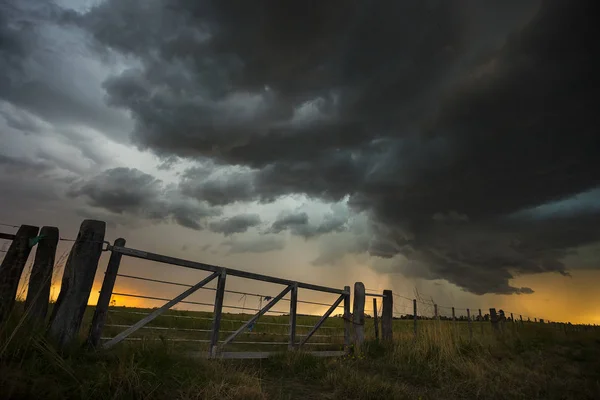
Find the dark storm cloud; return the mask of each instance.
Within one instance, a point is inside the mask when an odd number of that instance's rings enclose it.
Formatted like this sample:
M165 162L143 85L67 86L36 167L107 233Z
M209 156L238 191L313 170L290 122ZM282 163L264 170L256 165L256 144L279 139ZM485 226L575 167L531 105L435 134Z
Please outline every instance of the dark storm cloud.
M229 173L183 176L181 192L212 204L256 200L267 201L293 192L335 202L347 196L353 209L371 215L369 253L395 261L396 270L428 279L446 279L473 293L528 293L531 289L512 287L509 280L520 274L567 270L562 260L575 247L597 240L594 215L534 220L510 217L516 212L573 195L597 186L600 181L595 90L598 85L598 50L590 35L596 1L497 2L492 3L436 1L420 2L246 2L235 6L225 1L183 2L112 1L72 19L74 23L90 32L97 44L137 58L140 64L104 82L109 102L130 112L137 123L132 140L159 155L210 158L220 165L236 165ZM282 224L291 230L308 224Z
M256 214L242 214L227 218L222 219L216 222L212 222L209 224L209 228L212 232L221 233L227 236L237 233L241 233L245 232L250 228L259 225L261 222L260 216Z
M69 194L73 197L82 197L86 199L89 205L110 211L116 214L127 214L136 215L159 221L173 220L180 225L196 230L201 229L206 218L219 215L221 211L181 195L176 189L165 187L161 181L136 169L124 168L113 168L87 180L78 182L72 186Z

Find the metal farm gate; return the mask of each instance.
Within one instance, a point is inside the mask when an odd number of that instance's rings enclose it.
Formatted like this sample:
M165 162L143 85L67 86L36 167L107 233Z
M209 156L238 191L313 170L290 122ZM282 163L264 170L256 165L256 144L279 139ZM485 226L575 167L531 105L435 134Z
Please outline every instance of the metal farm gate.
M208 348L201 356L213 358L265 358L276 352L270 351L224 351L233 344L242 344L248 347L269 345L283 347L290 350L303 349L308 346L326 346L330 350L314 350L309 353L318 356L340 356L347 353L351 340L350 303L350 286L340 289L283 279L275 277L171 257L124 247L125 243L124 239L118 239L114 245L109 245L107 250L111 251L111 255L93 320L89 339L92 345L108 349L125 340L145 340L131 336L141 329L168 330L183 330L188 334L209 336L201 339L194 338L172 339L207 344ZM208 276L191 285L133 275L119 274L120 261L122 256L130 257L208 272ZM144 316L132 325L107 323L107 313L120 311L111 309L110 300L113 295L134 297L145 299L167 301L163 306L154 309L149 313L121 309L120 312ZM182 293L170 299L144 295L112 292L117 277L188 287ZM260 296L260 306L251 310L256 311L248 320L232 319L223 319L223 309L239 310L243 308L236 305L224 305L225 293ZM236 277L248 280L265 282L276 285L281 289L277 295L268 296L227 289L227 277ZM201 329L158 326L150 323L162 316L167 317L210 320L210 326ZM256 325L262 325L285 328L286 332L264 333L265 337L287 336L287 340L271 341L239 340L240 336L261 333L253 331ZM167 312L178 304L192 304L212 307L212 315L179 315ZM336 295L336 299L330 303L323 303L298 300L299 289ZM324 313L318 315L302 316L297 313L298 303L328 307ZM215 291L213 302L201 302L185 301L188 297L201 289ZM287 317L287 321L263 322L258 320L267 313L275 313L280 315L279 319ZM337 326L324 326L325 322L337 309L343 309L343 314L338 313L332 320L337 320ZM273 307L283 300L289 302L289 311L274 311ZM124 329L111 337L104 337L106 330L115 328ZM223 323L234 324L240 325L236 329L222 330ZM314 343L309 340L314 337L325 338L323 343ZM216 288L207 288L206 285L216 280ZM298 324L299 316L311 323ZM344 333L337 336L331 332L335 329ZM304 333L298 333L298 328L308 330ZM244 312L250 308L243 307Z

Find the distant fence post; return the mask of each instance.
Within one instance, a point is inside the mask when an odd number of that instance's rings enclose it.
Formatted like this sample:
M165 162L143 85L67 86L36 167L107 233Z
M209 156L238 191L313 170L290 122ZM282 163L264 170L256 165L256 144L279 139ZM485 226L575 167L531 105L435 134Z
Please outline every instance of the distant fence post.
M59 230L55 227L43 226L40 231L38 245L28 284L27 296L25 302L26 315L29 322L36 326L43 326L47 315L53 270L57 246L59 238Z
M84 220L81 225L79 233L71 251L65 267L60 292L50 318L49 334L52 339L56 341L59 347L63 349L72 344L78 335L85 310L87 306L103 245L105 233L106 223L102 221L92 220Z
M122 255L121 253L112 251L106 270L98 300L94 313L88 336L87 343L88 347L93 348L97 348L106 320L109 306L121 261ZM114 241L114 247L124 247L126 244L126 240L122 238L119 238Z
M219 349L219 339L221 320L224 299L226 280L226 270L222 269L218 277L213 315L213 320L211 330L209 357L216 357ZM293 318L295 324L295 312ZM294 327L294 336L295 334L295 325ZM296 288L296 295L297 293L297 286Z
M382 337L383 341L392 341L393 339L393 294L391 290L384 290L383 293L382 322Z
M471 317L470 310L469 308L466 309L468 322L469 334L469 340L472 341L473 337L473 333Z
M379 331L377 303L377 299L375 298L373 298L373 303L374 317L373 315L374 325L375 335L376 341L379 341Z
M534 318L534 322L537 323L537 318Z
M356 282L354 286L353 320L355 341L355 346L357 351L361 347L364 342L365 338L364 331L364 318L365 296L365 285L361 282Z
M480 325L481 333L483 336L484 332L484 320L483 318L481 309L478 309L479 318L480 320Z
M490 313L490 321L494 332L499 332L498 317L497 313L495 308L491 308L489 309Z
M351 344L352 326L351 315L350 310L351 306L350 291L350 286L345 286L344 290L346 293L344 299L344 343L345 351L348 352Z
M416 299L413 299L413 311L414 329L414 335L415 341L417 338L417 303Z
M26 225L21 225L16 234L0 266L0 321L3 321L13 309L20 279L24 268L32 248L30 241L35 238L38 233L39 228L34 226Z
M452 307L452 320L455 321L456 321L455 311L455 307Z
M297 306L298 288L298 284L294 283L291 290L290 295L290 305L289 328L289 338L288 349L293 350L296 345L296 336L297 314Z
M434 304L434 320L438 320L439 319L438 312L438 305L436 304Z
M520 319L520 322L522 326L523 324L523 320L522 315L519 315Z

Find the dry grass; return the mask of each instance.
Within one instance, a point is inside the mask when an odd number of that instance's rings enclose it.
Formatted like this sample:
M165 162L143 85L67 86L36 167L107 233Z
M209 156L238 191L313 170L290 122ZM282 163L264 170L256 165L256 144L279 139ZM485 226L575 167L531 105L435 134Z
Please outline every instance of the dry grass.
M447 399L460 398L501 399L600 399L600 335L596 332L572 332L567 334L548 325L528 324L513 330L511 324L499 337L490 333L487 324L485 335L480 334L480 325L474 325L474 340L469 340L467 325L463 323L420 321L419 337L414 340L411 321L395 321L395 342L387 345L370 342L362 349L344 358L320 359L301 353L282 354L267 360L237 361L192 359L181 356L180 347L161 341L149 341L138 344L125 343L108 352L88 352L77 348L67 354L58 354L44 338L43 332L32 330L15 315L0 331L0 397L4 398L91 399L163 399L168 398L191 399ZM200 327L204 320L165 319L165 324ZM279 327L264 324L265 337L276 337ZM341 320L331 319L329 326L341 326ZM272 317L263 321L283 321L286 317ZM112 322L131 323L126 318Z

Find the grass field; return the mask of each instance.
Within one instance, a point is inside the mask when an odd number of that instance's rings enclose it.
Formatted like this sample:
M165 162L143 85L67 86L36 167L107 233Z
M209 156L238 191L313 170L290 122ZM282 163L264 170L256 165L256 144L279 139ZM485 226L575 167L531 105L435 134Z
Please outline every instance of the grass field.
M371 339L361 352L354 351L344 358L316 358L300 352L281 354L266 360L209 360L182 356L188 351L205 351L210 323L210 313L171 311L169 316L160 317L150 324L161 329L144 329L133 335L140 340L122 343L107 352L86 352L78 346L60 356L42 334L22 325L18 313L0 329L0 397L5 398L94 399L173 399L439 399L462 398L503 399L600 399L600 334L596 331L567 332L549 324L507 324L502 335L494 335L488 323L473 323L473 341L469 340L468 323L443 321L418 321L419 335L414 339L412 321L394 320L394 344L379 344ZM239 338L241 342L260 341L287 342L287 316L264 316L252 331ZM342 349L343 319L332 317L310 342L325 344L308 348L321 350ZM151 310L130 308L113 308L107 323L111 325L130 325ZM285 345L258 345L242 343L231 347L228 351L284 351ZM225 314L223 331L235 330L247 315ZM81 338L83 342L93 310L87 309ZM317 317L299 317L298 324L309 326L316 323ZM373 320L366 320L367 338L373 338ZM108 327L104 336L114 336L123 327ZM195 340L188 342L171 342L175 338ZM298 328L299 335L307 332L309 328Z

